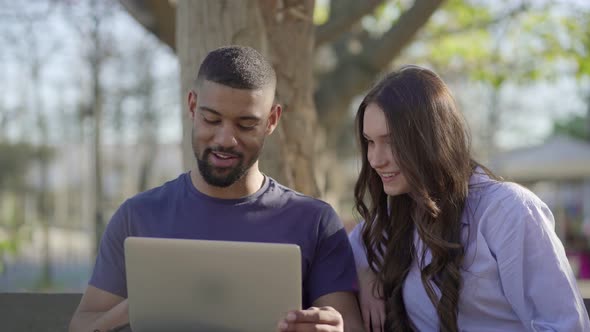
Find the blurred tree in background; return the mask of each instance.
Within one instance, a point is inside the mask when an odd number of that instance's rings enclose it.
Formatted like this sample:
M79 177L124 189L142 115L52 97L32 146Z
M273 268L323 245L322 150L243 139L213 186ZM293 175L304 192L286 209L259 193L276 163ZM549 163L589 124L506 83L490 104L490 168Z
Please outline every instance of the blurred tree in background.
M575 73L577 78L582 84L579 92L586 101L586 113L583 115L575 115L565 119L558 120L554 125L554 133L567 135L588 141L590 141L590 13L583 11L579 11L574 14L574 19L564 17L560 23L565 27L569 40L564 43L562 42L552 34L548 34L548 37L556 47L565 50L566 57L572 60L575 65Z
M135 35L132 42L124 44L114 23L122 21L123 11L116 1L87 1L81 2L40 1L33 3L14 3L0 10L0 41L3 45L0 55L0 72L6 79L1 82L4 92L0 99L0 291L5 287L1 276L9 276L7 281L42 290L55 287L55 276L69 278L79 267L67 265L72 258L79 265L79 256L89 263L94 255L80 250L89 247L94 252L106 223L105 216L109 217L122 198L150 187L161 180L157 172L152 170L159 138L159 109L167 103L165 95L175 91L177 77L171 80L165 77L174 67L163 69L153 64L161 60L164 52L154 39L145 34ZM133 150L141 164L138 171L127 165L128 154L110 152L115 143L128 150L130 144L138 145ZM27 255L25 260L5 264L6 258ZM80 244L79 234L90 234L92 241L85 240L89 245Z
M352 118L362 95L381 75L402 64L414 63L435 69L451 86L474 132L474 149L484 162L506 147L503 141L507 135L520 146L539 141L537 123L548 125L544 134L563 133L587 139L590 126L590 28L589 7L578 0L521 0L506 2L487 0L247 0L225 1L112 0L48 1L14 2L0 10L0 73L9 79L0 82L4 92L0 97L0 257L27 241L34 246L43 262L36 287L43 288L63 269L51 268L50 262L60 258L57 247L70 254L76 253L56 230L93 236L89 252L94 252L108 218L123 199L160 183L193 165L185 103L186 93L202 59L209 50L227 44L245 44L259 49L272 61L279 77L277 98L286 108L278 130L267 142L260 166L265 172L299 191L328 200L345 219L350 218L353 185L358 165ZM176 162L177 140L183 136L183 166ZM565 82L571 94L551 91ZM578 104L569 98L577 94Z
M6 226L6 237L0 237L0 275L4 270L3 257L4 253L16 253L23 238L26 238L27 230L25 227L25 202L24 197L32 190L26 186L25 173L35 161L41 160L46 164L52 159L52 152L50 148L45 146L34 146L28 143L13 143L5 141L0 141L0 225ZM50 194L47 191L45 195Z

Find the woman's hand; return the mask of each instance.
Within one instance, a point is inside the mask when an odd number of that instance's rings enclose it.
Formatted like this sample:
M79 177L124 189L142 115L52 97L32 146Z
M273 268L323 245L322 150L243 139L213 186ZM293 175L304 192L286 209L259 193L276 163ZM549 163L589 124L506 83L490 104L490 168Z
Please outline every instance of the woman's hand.
M384 331L383 329L385 318L385 308L384 301L379 297L383 294L382 287L375 274L370 268L357 269L359 284L359 299L363 321L366 331Z

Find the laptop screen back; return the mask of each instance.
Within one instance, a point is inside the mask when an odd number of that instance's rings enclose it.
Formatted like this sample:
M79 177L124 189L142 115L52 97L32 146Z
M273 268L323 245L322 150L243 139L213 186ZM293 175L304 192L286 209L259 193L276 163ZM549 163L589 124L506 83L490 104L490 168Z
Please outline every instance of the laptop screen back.
M133 332L170 331L257 331L275 331L278 322L288 311L301 308L301 259L299 247L291 244L260 243L131 237L125 239L125 251L130 323Z

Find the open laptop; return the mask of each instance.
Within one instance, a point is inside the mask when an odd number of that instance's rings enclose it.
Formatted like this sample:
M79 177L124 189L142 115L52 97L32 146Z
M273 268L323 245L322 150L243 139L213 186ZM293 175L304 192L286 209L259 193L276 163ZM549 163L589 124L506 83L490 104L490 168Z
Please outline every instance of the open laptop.
M236 331L247 332L275 331L278 322L288 311L301 308L301 261L300 250L297 245L287 244L217 241L134 237L125 239L125 259L127 279L130 324L133 332L158 332L165 331L178 332L193 331L230 332Z

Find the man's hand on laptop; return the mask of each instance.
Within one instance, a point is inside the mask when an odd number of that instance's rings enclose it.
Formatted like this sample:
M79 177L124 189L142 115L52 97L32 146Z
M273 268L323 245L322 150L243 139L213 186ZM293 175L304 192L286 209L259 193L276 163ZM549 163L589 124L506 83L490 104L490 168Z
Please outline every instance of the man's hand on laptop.
M311 307L305 310L297 310L289 312L285 318L278 323L278 331L283 332L311 332L315 331L330 332L340 332L344 331L344 327L342 315L337 311L334 308L326 306L327 307Z

